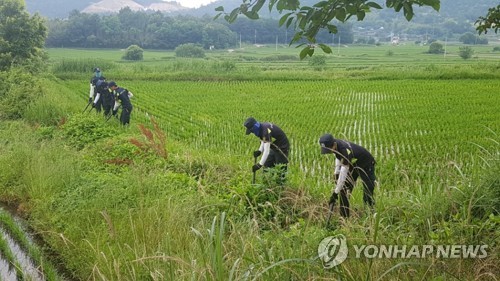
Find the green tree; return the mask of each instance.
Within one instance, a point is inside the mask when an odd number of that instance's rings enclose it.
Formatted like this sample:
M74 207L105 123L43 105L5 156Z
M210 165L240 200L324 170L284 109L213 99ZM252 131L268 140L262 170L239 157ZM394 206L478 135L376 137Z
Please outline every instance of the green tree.
M127 60L131 60L136 61L143 60L143 54L144 50L140 47L137 45L131 45L126 49L125 53L122 58L122 59Z
M474 34L470 32L467 32L460 36L459 41L465 44L475 44L477 39L477 36Z
M327 65L326 60L326 56L322 55L310 57L309 65L313 67L315 70L319 71L323 70L326 66Z
M472 45L481 44L488 44L488 42L487 38L481 38L477 35L474 34L470 32L468 32L459 37L459 41L460 41L465 44L474 44Z
M463 47L459 47L459 56L465 60L471 58L474 52L474 51L471 47L467 46L461 46Z
M437 42L432 42L429 46L429 48L428 53L433 54L440 54L444 53L444 49L442 44Z
M0 0L0 70L7 70L16 65L25 66L30 66L29 70L33 72L41 69L42 63L46 56L43 48L47 34L47 30L41 17L37 14L31 17L25 9L24 1L16 0Z
M309 43L301 50L300 57L313 56L315 49L316 37L319 31L326 28L330 33L337 33L338 29L336 25L332 23L335 19L340 22L345 22L351 18L356 17L358 21L362 21L367 13L374 9L383 9L378 3L365 0L332 0L320 1L312 6L302 6L298 0L252 0L254 1L243 0L242 4L227 14L222 6L215 8L220 13L215 17L217 18L223 15L225 20L231 23L235 21L238 15L242 14L251 19L259 19L259 12L267 1L270 10L274 9L284 14L279 21L279 25L289 27L293 25L297 31L291 40L290 44L305 41ZM393 9L397 12L403 11L405 18L410 22L414 15L413 6L429 6L438 12L440 8L440 0L386 0L386 6ZM319 44L319 46L325 53L331 53L332 51L330 47L324 44Z
M233 32L226 26L218 23L209 23L203 27L202 36L202 43L205 49L209 49L211 45L218 49L224 49L236 45L237 39L237 35Z
M205 54L204 49L192 43L188 43L186 44L182 44L175 48L175 52L177 57L200 58L206 57L205 56Z

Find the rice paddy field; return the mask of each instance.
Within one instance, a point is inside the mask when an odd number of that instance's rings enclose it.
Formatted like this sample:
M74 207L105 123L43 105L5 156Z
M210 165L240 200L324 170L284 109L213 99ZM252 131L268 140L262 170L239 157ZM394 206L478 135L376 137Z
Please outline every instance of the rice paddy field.
M426 46L357 46L341 47L325 58L326 64L320 67L298 59L298 49L281 46L254 47L209 53L205 59L178 59L173 52L146 51L142 62L121 61L122 50L87 50L49 49L50 71L45 78L43 101L31 106L27 115L35 136L26 135L32 130L18 124L2 125L2 141L5 145L0 163L18 169L21 176L12 189L0 188L0 196L19 199L29 214L29 223L52 250L65 275L77 280L494 280L500 276L498 250L499 203L500 55L491 45L476 47L473 59L463 60L457 54L459 45L449 43L446 55L428 55ZM362 145L375 155L378 184L375 190L376 209L364 208L362 200L362 187L359 182L352 195L352 217L345 221L334 212L331 227L325 227L327 205L333 186L333 156L320 154L318 139L324 133ZM245 135L244 120L250 116L279 125L289 137L291 146L288 180L283 188L264 182L261 171L257 173L256 184L252 184L253 151L259 147L259 140L253 135ZM123 128L114 117L108 121L94 113L81 113L87 102L91 68L100 66L106 78L134 93L131 125ZM480 258L405 257L393 258L356 257L354 247L362 245L486 245L487 255ZM345 235L350 250L348 260L333 268L326 268L318 255L318 246L324 237ZM62 113L53 127L43 122L53 111ZM2 171L0 175L5 179L14 178L15 173Z
M167 81L122 81L135 94L134 103L137 109L136 115L143 114L156 117L169 138L188 143L189 147L195 150L203 150L238 159L242 168L251 166L251 152L259 147L258 138L244 135L243 121L250 116L280 125L288 135L292 144L291 159L292 177L307 182L308 189L328 193L331 186L332 159L320 155L317 141L322 134L330 133L339 138L349 140L362 145L372 152L379 163L377 167L380 181L383 187L380 192L403 192L447 186L448 176L477 173L482 151L485 147L493 145L500 127L500 80L433 80L429 81L415 80L365 81L353 80L315 80L309 81ZM71 81L72 88L83 86L80 81Z

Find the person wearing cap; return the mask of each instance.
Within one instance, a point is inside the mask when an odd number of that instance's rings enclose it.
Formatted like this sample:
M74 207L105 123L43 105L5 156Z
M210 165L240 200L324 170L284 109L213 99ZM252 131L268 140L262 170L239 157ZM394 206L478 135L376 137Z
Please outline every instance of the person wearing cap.
M98 87L97 85L103 83L101 82L105 81L105 77L103 76L101 71L100 68L94 68L94 76L91 78L90 83L89 99L88 102L91 103L94 108L96 108L96 111L100 113L102 105L102 100L100 100L98 91Z
M93 107L95 107L97 112L101 112L101 107L104 111L104 116L109 116L114 105L114 101L115 101L114 97L113 92L109 89L108 84L104 79L101 80L98 80L98 81L95 87L96 91L96 93L93 104Z
M98 85L98 94L102 100L102 107L104 112L104 116L109 116L112 112L115 102L115 97L113 92L110 88L109 90L109 85L108 83L104 81L99 87Z
M263 167L268 168L272 168L279 165L280 169L279 174L280 185L284 183L286 172L287 171L288 157L290 146L287 136L281 128L274 124L267 122L260 123L254 117L249 117L244 123L246 130L246 135L252 133L261 140L261 144L258 150L254 151L253 155L256 158L261 156L261 160L252 167L252 171L255 172Z
M129 99L133 97L133 93L124 88L118 86L115 81L110 81L108 84L109 89L114 93L115 98L115 102L113 110L113 115L116 115L118 110L121 105L122 109L120 117L120 121L122 125L126 125L130 123L130 117L133 107Z
M363 202L373 208L374 202L374 190L376 181L375 170L375 159L369 151L361 146L344 140L336 139L330 134L325 134L320 137L319 142L321 146L321 154L335 154L335 173L336 185L329 202L330 211L332 210L340 196L340 213L342 217L349 218L349 197L359 176L362 180L364 188L363 193Z

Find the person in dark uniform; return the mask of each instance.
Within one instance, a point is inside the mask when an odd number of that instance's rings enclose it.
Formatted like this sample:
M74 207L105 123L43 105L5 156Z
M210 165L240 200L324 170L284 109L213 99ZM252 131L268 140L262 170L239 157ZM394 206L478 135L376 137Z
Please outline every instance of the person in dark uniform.
M98 89L97 87L98 94L102 100L102 107L104 111L104 116L109 116L112 112L113 106L114 108L115 99L113 91L109 88L109 86L107 82L103 81L102 83L98 84Z
M98 80L98 81L95 87L96 91L96 94L93 105L99 113L101 107L104 111L104 115L108 117L111 113L112 109L114 105L114 97L113 92L109 89L108 84L103 78L102 80Z
M126 125L130 123L130 117L133 107L129 99L133 97L133 93L124 88L118 86L115 81L110 81L108 84L109 89L114 93L115 98L115 102L113 110L113 115L116 115L119 107L121 106L122 109L120 117L120 121L122 125Z
M94 71L94 75L91 79L90 82L89 101L96 110L96 112L100 112L102 107L102 99L99 98L98 91L97 92L98 86L96 86L104 81L105 81L105 77L103 76L101 71L100 68L95 68Z
M373 208L374 202L374 190L376 182L375 169L375 159L368 150L361 146L344 140L336 139L330 134L325 134L320 137L319 142L321 146L321 154L335 154L335 172L336 186L329 201L330 210L332 210L340 196L340 213L342 217L349 218L349 196L353 189L358 178L360 176L364 186L363 199L364 203Z
M258 150L254 151L254 158L261 156L260 161L252 167L252 171L255 172L263 167L268 168L279 167L280 171L278 171L280 184L284 183L287 170L288 158L290 146L287 136L281 128L274 124L266 122L260 123L254 117L249 117L244 123L246 130L246 135L252 133L261 140L261 144Z

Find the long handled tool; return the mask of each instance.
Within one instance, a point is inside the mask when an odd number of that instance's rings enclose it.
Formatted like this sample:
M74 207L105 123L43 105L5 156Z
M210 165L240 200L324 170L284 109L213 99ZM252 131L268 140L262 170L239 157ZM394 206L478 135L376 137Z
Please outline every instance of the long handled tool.
M333 213L334 208L334 204L335 203L331 202L329 204L329 210L326 221L326 226L325 226L328 230L330 223L331 217Z
M92 101L91 101L89 102L88 102L85 108L82 112L83 113L85 113L90 105L92 104Z
M110 119L111 119L113 115L112 114L108 114L106 117L105 122L106 122Z
M253 171L253 175L252 184L255 184L256 178L256 171ZM257 161L257 157L254 157L254 165L256 165Z
M120 106L116 109L116 113L114 114L108 114L108 115L105 120L105 122L106 122L112 118L112 116L115 116L118 120L118 111L121 107L121 105L118 105Z

